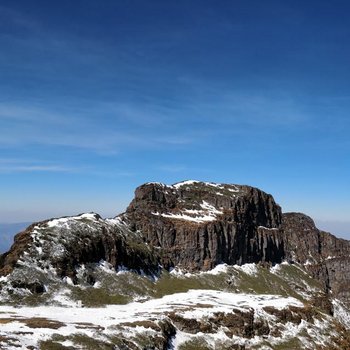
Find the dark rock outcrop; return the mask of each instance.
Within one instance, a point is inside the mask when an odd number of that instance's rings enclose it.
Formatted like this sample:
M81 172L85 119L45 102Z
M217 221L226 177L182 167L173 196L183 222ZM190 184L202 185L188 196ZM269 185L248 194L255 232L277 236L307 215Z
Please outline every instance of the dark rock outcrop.
M289 260L303 264L308 272L315 278L317 278L323 284L326 291L332 291L333 295L345 301L350 301L350 292L349 288L350 282L350 241L340 239L329 233L317 229L312 219L304 214L298 213L288 213L283 214L282 225L284 233L285 249L286 256Z
M159 270L159 257L156 251L144 243L140 236L133 233L123 224L118 222L112 224L96 214L88 214L88 219L83 215L69 218L53 219L33 224L15 237L15 241L10 250L0 257L0 275L5 276L9 274L17 267L24 265L28 268L32 265L44 270L52 265L59 277L70 277L75 283L77 267L87 264L98 264L101 260L107 262L116 269L121 266L133 270L153 274ZM22 281L14 281L16 287L20 287L29 283ZM30 291L35 289L27 287ZM39 288L35 288L36 293Z
M14 242L9 251L1 255L0 256L0 275L5 276L12 272L14 267L16 266L17 262L23 254L26 249L30 246L33 241L31 234L32 230L39 223L34 223L25 230L15 235Z
M190 181L171 186L155 183L144 184L135 190L135 197L127 209L125 217L132 230L141 232L146 242L153 246L161 248L162 252L162 262L165 267L180 266L190 270L208 270L220 263L237 264L265 262L274 263L280 263L284 256L284 249L280 227L281 223L281 209L274 201L272 196L250 186L222 185Z
M302 322L306 322L313 323L315 318L319 317L319 312L315 309L309 306L302 307L290 306L283 308L276 308L272 306L265 306L262 311L274 317L274 323L271 322L271 318L263 318L257 314L253 308L249 309L233 309L226 312L215 312L209 317L202 319L187 318L175 312L171 312L167 315L176 328L185 333L196 334L199 332L209 334L218 332L221 328L229 338L236 337L248 339L255 337L262 337L270 335L280 337L282 325L291 324L298 325Z

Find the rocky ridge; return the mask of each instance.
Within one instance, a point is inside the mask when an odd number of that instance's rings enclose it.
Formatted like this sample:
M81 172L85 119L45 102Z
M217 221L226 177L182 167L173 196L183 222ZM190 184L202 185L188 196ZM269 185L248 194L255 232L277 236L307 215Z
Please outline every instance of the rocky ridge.
M188 337L197 330L208 334L209 343L217 344L213 334L223 331L230 348L253 349L255 345L250 339L258 336L262 343L268 336L270 344L279 343L277 338L283 335L284 329L280 324L296 324L295 336L301 337L303 330L324 334L320 339L305 338L304 348L314 349L326 343L340 349L333 340L328 343L326 334L347 334L345 328L350 325L350 315L346 306L349 302L350 264L350 242L339 239L330 234L317 229L311 218L299 213L283 213L270 194L249 186L185 181L171 186L159 183L147 183L136 189L134 198L125 212L112 219L104 219L93 213L35 223L17 235L11 249L0 257L0 300L4 303L73 305L79 298L87 306L124 303L139 299L159 298L177 292L187 292L191 289L209 289L234 293L273 294L293 298L302 304L298 310L291 304L278 311L271 309L240 310L237 303L232 310L213 312L208 316L187 319L182 312L166 313L160 324L153 325L162 341L157 349L169 349L174 338ZM210 273L220 266L227 266L218 274ZM204 306L192 305L198 313ZM270 319L269 323L259 322L266 317ZM338 333L337 322L344 328ZM142 349L135 343L131 348Z
M207 183L196 181L185 181L170 186L159 183L147 183L136 189L134 198L125 212L113 219L103 219L97 214L83 214L79 216L55 219L33 224L24 231L15 236L15 242L8 252L0 256L0 276L19 275L17 280L13 282L16 286L26 285L25 279L20 272L21 266L32 267L37 271L49 271L60 278L69 278L76 284L79 267L104 261L109 264L116 270L124 268L155 275L163 268L167 270L178 267L187 271L202 271L209 270L222 263L230 265L250 263L271 264L281 263L285 259L291 262L303 264L309 273L323 283L325 291L330 291L347 302L350 293L346 287L350 281L350 242L317 229L311 218L299 213L282 213L280 206L276 204L272 196L256 188L238 185ZM31 280L30 291L44 291L44 286L39 286L40 282ZM87 273L86 280L93 284L95 280Z
M350 292L349 288L350 282L350 241L340 239L329 233L317 229L313 220L304 214L298 213L288 213L283 214L282 227L284 235L286 258L294 262L302 264L309 273L323 284L325 291L330 292L350 305Z
M14 291L24 296L29 292L39 294L44 293L50 284L64 280L74 284L82 284L93 285L96 281L90 272L102 261L115 270L125 268L148 274L154 274L159 272L159 260L158 253L151 247L145 244L139 235L130 230L120 218L110 219L102 219L98 214L91 213L75 216L49 220L33 224L24 231L15 236L14 243L10 250L0 257L0 273L7 282L0 291L4 295L12 295Z

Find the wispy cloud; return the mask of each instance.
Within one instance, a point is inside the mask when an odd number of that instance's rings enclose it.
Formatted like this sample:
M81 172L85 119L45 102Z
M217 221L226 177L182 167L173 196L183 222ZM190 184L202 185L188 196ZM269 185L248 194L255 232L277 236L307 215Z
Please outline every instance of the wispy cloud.
M35 107L36 102L32 102L30 106L26 105L22 105L19 103L14 104L10 104L0 103L0 123L27 123L30 125L36 124L34 125L62 126L66 126L74 124L74 119L57 112L47 109L40 107Z
M0 169L0 173L13 173L34 172L68 172L70 173L78 171L75 169L69 168L57 165L25 165L19 166L21 165L3 166L1 164Z
M78 165L80 166L75 165L56 163L52 161L43 161L33 159L7 158L0 158L0 174L30 173L62 173L95 176L93 177L112 178L131 178L136 176L136 173L125 168L123 169L114 168L113 166L110 168L106 166L101 169L94 164Z
M186 109L187 115L191 115L199 121L206 122L212 122L211 126L216 128L232 126L239 128L248 126L269 129L271 126L283 128L290 127L297 127L306 124L314 117L306 111L305 105L298 95L292 92L266 88L262 90L256 87L247 87L239 89L233 84L223 83L212 81L209 85L206 81L187 77L181 77L181 83L185 86L184 90L189 91L188 95L191 98L186 98Z
M204 142L207 136L219 133L229 134L246 133L248 126L259 131L273 126L288 127L299 126L307 117L295 107L292 100L285 100L273 101L269 98L262 96L242 96L225 94L226 96L214 96L192 101L180 101L178 106L175 101L172 106L163 106L161 101L146 104L108 103L101 102L87 103L87 107L73 108L70 112L68 106L64 111L57 104L38 105L34 107L29 105L0 104L0 147L16 147L28 145L59 146L82 149L100 154L111 155L120 153L130 149L157 149L187 146Z
M188 144L194 141L192 137L185 135L182 131L170 130L164 130L165 121L160 120L160 117L152 124L146 126L147 116L140 118L140 107L130 107L124 115L125 107L121 108L110 109L105 105L100 109L95 106L91 110L88 106L72 112L62 111L54 111L54 106L39 107L15 106L8 104L0 104L0 146L7 147L30 145L64 146L89 150L99 153L114 154L123 151L125 147L132 148L146 147L150 148L166 146Z
M60 164L48 163L37 161L23 159L5 158L0 158L0 173L4 174L9 173L18 173L41 172L50 172L75 173L79 172L83 170L76 167L70 167Z
M38 80L39 94L44 94L40 101L32 97L23 102L15 101L0 104L0 147L7 148L31 145L78 149L103 155L114 155L132 149L164 149L181 148L203 143L207 135L247 133L247 127L262 131L277 126L283 128L300 126L308 117L292 96L278 92L259 91L252 89L243 93L234 90L234 84L225 86L218 81L206 81L187 76L176 65L173 70L161 65L145 64L144 59L135 55L135 51L157 52L157 45L169 45L169 40L161 34L158 41L132 43L119 41L114 45L106 40L102 43L87 36L76 37L73 32L55 32L42 30L39 22L25 14L4 8L4 13L14 24L31 33L27 36L14 31L8 39L9 47L16 46L20 52L28 52L34 55L31 60L17 59L17 52L13 53L14 61L5 56L4 63L12 66L13 71L21 70ZM63 86L67 86L67 93L60 88L57 97L52 92L45 101L45 86ZM78 81L79 90L88 87L88 94L79 95L79 91L74 90ZM105 94L87 100L82 97L97 95L102 90Z

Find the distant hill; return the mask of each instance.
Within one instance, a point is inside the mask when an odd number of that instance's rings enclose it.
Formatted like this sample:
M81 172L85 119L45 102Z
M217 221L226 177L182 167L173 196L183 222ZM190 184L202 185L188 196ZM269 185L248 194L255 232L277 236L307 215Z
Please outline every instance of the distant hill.
M0 253L3 253L9 249L13 242L13 238L15 234L23 230L28 226L31 224L27 222L22 222L20 223L0 223Z

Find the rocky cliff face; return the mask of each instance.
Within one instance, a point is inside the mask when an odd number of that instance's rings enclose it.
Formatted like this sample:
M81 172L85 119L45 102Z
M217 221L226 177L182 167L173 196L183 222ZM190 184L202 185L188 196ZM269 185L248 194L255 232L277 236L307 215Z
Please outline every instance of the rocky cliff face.
M273 197L257 189L248 186L228 185L222 185L192 181L188 181L169 186L157 183L146 184L136 189L134 198L123 217L128 223L130 228L136 232L141 232L146 242L162 251L162 265L167 268L179 266L189 270L208 270L220 263L239 264L258 262L266 262L277 263L281 262L284 256L284 249L281 230L281 209L274 201Z
M311 218L299 213L283 214L271 195L252 187L246 186L186 181L169 186L158 183L148 183L137 188L133 200L125 212L113 219L104 219L93 213L49 220L33 224L17 235L11 249L0 257L0 323L4 326L0 335L0 348L8 349L25 344L29 348L57 348L69 343L73 348L157 349L251 349L255 348L284 349L349 349L350 312L345 304L350 301L350 242L338 239L331 234L318 230ZM42 305L39 309L25 307L29 304ZM66 307L74 307L73 319ZM60 331L48 334L50 326ZM107 305L107 308L88 308ZM9 303L16 306L9 311ZM81 304L89 307L78 309Z
M350 282L350 241L337 238L331 234L317 229L312 219L304 214L298 213L287 213L283 215L283 224L282 226L284 234L285 250L286 256L289 260L303 264L309 273L323 283L325 291L330 291L339 298L345 301L350 301L350 292L349 288Z
M5 288L18 287L40 293L45 291L43 280L69 278L74 284L86 282L92 286L95 282L94 272L101 262L105 262L116 271L122 267L150 275L157 274L162 267L168 271L175 267L190 271L209 270L221 263L241 265L247 263L274 264L287 260L304 265L308 272L322 283L325 291L332 291L334 295L344 300L350 300L348 286L350 282L350 244L316 228L313 220L303 214L293 213L283 214L271 195L253 187L237 185L207 183L195 181L187 181L168 186L158 183L149 183L136 188L135 197L124 213L113 219L102 219L98 214L84 214L79 216L49 220L31 225L28 229L17 235L11 250L0 257L0 276L9 276L9 282ZM83 266L85 273L79 275Z

